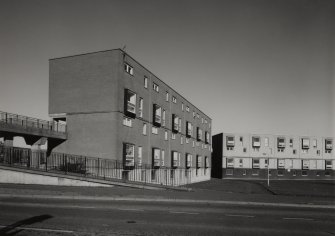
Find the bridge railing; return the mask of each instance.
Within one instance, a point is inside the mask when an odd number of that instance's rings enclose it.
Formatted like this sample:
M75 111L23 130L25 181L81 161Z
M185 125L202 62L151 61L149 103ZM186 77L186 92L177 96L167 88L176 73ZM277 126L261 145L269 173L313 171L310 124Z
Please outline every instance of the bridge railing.
M145 184L155 184L167 186L177 186L190 184L192 178L204 176L210 169L198 168L172 168L166 167L154 168L150 165L140 165L137 163L130 169L124 169L124 165L121 161L115 160L92 157L73 155L61 153L53 153L49 156L47 156L45 151L37 150L33 150L25 148L8 147L0 145L0 165L4 165L14 167L41 171L52 172L76 176L107 180L130 182L139 182Z
M42 129L55 132L60 132L65 133L66 131L66 124L64 124L54 121L48 121L21 115L5 112L0 111L0 122L13 125L21 126L25 128L33 128Z

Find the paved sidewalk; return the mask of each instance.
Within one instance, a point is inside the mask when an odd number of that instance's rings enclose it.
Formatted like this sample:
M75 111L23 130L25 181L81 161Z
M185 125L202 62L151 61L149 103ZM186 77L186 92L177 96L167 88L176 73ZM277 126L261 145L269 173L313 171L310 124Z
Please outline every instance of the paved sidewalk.
M210 204L214 203L231 204L249 204L258 205L271 204L274 206L284 206L288 204L292 204L308 206L326 206L329 208L335 208L335 202L334 198L324 197L300 196L275 195L254 183L251 183L252 187L241 189L238 184L237 189L231 188L232 191L223 191L219 189L211 190L212 189L193 188L194 191L184 192L169 190L153 190L135 189L120 187L105 188L101 187L73 187L53 186L0 184L0 198L20 197L41 198L77 199L86 200L97 200L152 201L182 202L184 203L191 202L206 203ZM212 183L208 182L209 186Z

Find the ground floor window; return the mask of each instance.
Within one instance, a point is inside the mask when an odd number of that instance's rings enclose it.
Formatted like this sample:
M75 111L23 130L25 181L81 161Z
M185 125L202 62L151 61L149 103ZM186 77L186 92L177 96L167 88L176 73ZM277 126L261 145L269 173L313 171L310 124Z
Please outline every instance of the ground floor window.
M226 169L226 175L233 175L233 169Z
M302 176L308 176L308 171L304 170L302 172Z
M257 169L253 169L252 172L253 177L254 176L258 176L259 174L259 170Z
M279 176L283 176L284 175L284 171L282 170L278 170L277 175Z

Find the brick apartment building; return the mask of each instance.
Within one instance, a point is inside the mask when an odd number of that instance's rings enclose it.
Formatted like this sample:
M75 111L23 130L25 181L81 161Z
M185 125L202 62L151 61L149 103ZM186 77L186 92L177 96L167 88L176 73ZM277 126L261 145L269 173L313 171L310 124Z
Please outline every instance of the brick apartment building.
M158 175L168 179L179 178L188 178L191 183L210 179L211 168L211 119L205 114L125 52L120 49L103 51L52 59L48 62L50 67L49 96L49 114L55 121L64 121L67 125L67 140L52 151L98 157L121 161L124 170L123 174L131 175L134 169L147 165L151 166L150 179L159 182ZM164 174L160 173L164 170Z
M329 137L314 137L286 135L273 135L221 133L213 136L212 176L218 178L235 178L266 179L269 171L270 179L335 179L335 157L333 149L333 138Z

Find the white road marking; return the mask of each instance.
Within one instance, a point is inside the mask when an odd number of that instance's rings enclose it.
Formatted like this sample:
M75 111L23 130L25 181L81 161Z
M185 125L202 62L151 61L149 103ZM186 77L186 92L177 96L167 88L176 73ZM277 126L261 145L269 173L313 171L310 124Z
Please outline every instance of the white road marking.
M291 218L287 217L289 218L282 218L285 220L309 220L310 221L314 219L306 218Z
M69 233L73 234L75 232L73 231L67 230L51 229L43 228L39 228L23 227L15 227L0 225L0 228L5 228L7 227L11 229L17 229L28 230L37 231L52 232L65 233Z
M168 213L177 214L189 214L196 215L201 213L195 212L183 212L175 211L171 211Z
M227 214L224 216L235 217L242 217L249 218L253 218L256 216L248 215L237 215L231 214Z
M145 211L142 209L134 209L120 208L116 208L117 210L128 211Z

